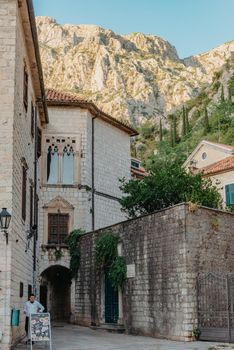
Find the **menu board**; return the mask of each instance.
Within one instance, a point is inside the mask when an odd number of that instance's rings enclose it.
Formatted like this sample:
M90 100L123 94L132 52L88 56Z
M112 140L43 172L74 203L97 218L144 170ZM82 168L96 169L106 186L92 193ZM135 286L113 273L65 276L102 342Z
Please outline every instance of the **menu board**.
M43 341L47 342L47 341L51 342L51 331L50 318L50 314L48 313L37 313L35 314L31 314L30 317L30 325L31 341L35 342L38 341Z

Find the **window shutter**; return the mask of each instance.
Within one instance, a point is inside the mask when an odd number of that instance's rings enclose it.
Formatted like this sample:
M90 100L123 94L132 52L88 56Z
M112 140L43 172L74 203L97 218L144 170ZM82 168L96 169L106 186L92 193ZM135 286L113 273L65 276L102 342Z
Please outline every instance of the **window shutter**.
M51 244L61 244L65 243L65 238L66 238L68 234L68 230L69 214L48 214L48 243Z
M27 70L25 65L24 67L24 79L23 94L23 100L25 109L27 112L28 104L28 75Z
M41 140L42 138L41 131L38 127L37 132L37 153L38 159L41 155Z
M31 184L30 189L30 228L32 228L33 224L33 187Z
M34 106L32 102L31 103L31 136L34 137L34 117L35 119L34 110Z
M234 205L234 184L230 184L229 187L230 197L229 195L230 199L230 205Z
M27 187L26 189L27 185L27 170L25 166L23 166L22 169L22 218L25 222L26 216L26 195Z

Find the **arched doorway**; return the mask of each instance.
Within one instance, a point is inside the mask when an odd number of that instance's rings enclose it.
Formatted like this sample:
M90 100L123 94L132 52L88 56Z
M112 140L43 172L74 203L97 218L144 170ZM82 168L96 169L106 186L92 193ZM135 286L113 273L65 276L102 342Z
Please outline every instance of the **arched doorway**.
M51 319L57 321L64 321L68 322L70 318L71 310L71 277L69 269L65 267L59 265L55 265L48 268L41 274L40 297L40 301L45 307L47 311L51 313Z

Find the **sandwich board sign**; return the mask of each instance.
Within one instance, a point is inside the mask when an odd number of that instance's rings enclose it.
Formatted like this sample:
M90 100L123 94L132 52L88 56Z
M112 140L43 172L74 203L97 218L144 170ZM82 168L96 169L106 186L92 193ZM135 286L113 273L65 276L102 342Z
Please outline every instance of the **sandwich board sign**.
M30 315L30 332L31 346L31 350L32 350L32 342L48 342L50 347L50 350L52 350L51 330L50 315L49 313L36 313Z

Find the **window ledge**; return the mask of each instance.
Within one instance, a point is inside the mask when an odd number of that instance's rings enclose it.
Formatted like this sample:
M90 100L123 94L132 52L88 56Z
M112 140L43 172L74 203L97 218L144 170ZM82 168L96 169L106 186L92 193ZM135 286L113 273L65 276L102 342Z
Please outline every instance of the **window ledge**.
M44 184L41 186L48 188L80 188L81 185L79 184Z
M68 245L64 243L65 244L56 244L52 243L54 244L45 244L41 245L41 249L43 250L46 249L44 250L55 249L68 249Z

